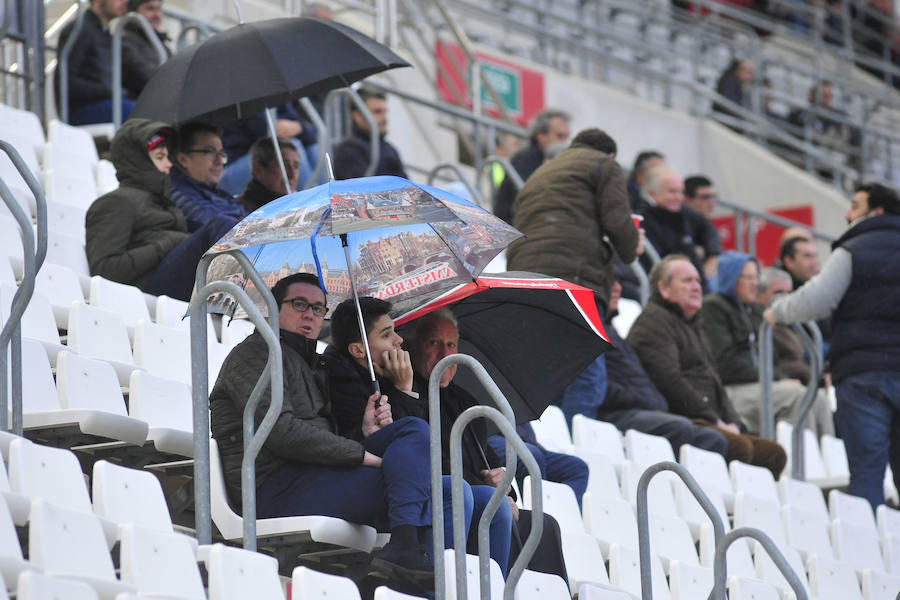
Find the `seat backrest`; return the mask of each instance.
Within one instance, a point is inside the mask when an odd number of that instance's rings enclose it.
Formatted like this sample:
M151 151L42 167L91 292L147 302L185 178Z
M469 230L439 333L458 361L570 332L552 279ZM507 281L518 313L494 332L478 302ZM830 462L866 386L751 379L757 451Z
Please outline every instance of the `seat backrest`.
M729 576L756 577L755 569L749 545L743 541L737 541L729 546L726 555L727 571ZM705 522L700 524L699 535L700 561L702 566L713 567L715 551L714 533L711 524Z
M621 493L619 481L613 461L607 455L600 453L579 451L578 456L584 460L589 468L589 476L587 490L596 493Z
M583 415L574 415L572 423L572 433L575 446L580 449L603 454L609 457L614 465L621 465L625 460L624 448L621 433L615 426L610 423L589 418Z
M814 433L808 429L804 429L804 474L807 479L824 479L827 475L825 466L817 439ZM776 428L776 441L785 449L788 459L784 471L785 475L791 473L792 457L792 440L793 426L785 421L779 421Z
M186 384L157 376L143 371L134 371L131 375L129 390L129 411L131 416L148 423L150 427L162 427L190 432L193 432L193 408L190 387Z
M713 569L696 565L685 564L680 561L676 560L670 563L669 576L669 584L672 600L687 600L704 598L708 597L713 586Z
M0 124L5 132L14 132L17 136L29 141L33 152L41 151L46 142L43 128L41 124L40 119L36 113L6 105L2 105L2 110L0 110Z
M728 583L728 596L729 600L781 600L781 595L777 587L769 583L746 577L731 577Z
M0 562L4 559L12 559L16 561L22 560L23 555L13 519L5 501L0 495Z
M76 304L70 309L68 339L68 347L78 354L97 358L125 363L133 363L132 352L125 323L121 316L116 313L86 304Z
M255 325L250 321L246 319L223 319L221 330L222 344L229 350L249 336L255 329Z
M750 527L761 529L777 544L786 545L786 538L781 516L781 509L779 505L768 500L754 496L751 492L739 491L735 496L734 527Z
M836 518L831 524L831 539L835 553L835 558L850 563L861 573L865 569L875 568L880 571L884 570L883 566L884 562L879 544L877 533L853 523Z
M182 600L207 600L193 548L185 536L160 529L142 527L133 523L121 525L120 562L122 582L134 586L140 596L150 596L178 598Z
M634 430L628 430L624 434L626 457L642 471L648 467L659 462L666 461L675 462L675 457L670 442L666 438L645 433Z
M882 504L877 507L876 512L876 521L879 535L883 536L889 533L896 535L900 535L900 510L894 509Z
M9 261L9 257L4 254L0 253L0 284L8 284L13 286L17 285L16 278Z
M634 596L623 590L619 589L603 587L599 587L595 585L587 584L582 584L578 589L578 600L633 600Z
M22 389L23 413L60 410L60 406L56 386L47 354L40 342L30 339L22 339ZM11 380L7 379L8 389L11 389Z
M677 507L674 500L672 486L675 476L667 471L652 477L648 489L648 509L651 514L657 514L674 517L678 516ZM622 465L622 483L621 488L624 496L632 505L637 506L637 494L640 480L644 471L629 460Z
M45 296L35 290L24 312L21 322L22 338L28 338L56 344L60 344L60 338L51 306ZM11 310L14 295L16 294L17 287L6 284L0 284L0 323L5 324L9 317Z
M87 577L101 580L112 581L117 580L102 528L94 514L60 506L45 498L37 498L32 501L30 513L29 534L29 560L43 569L44 573L48 575Z
M821 517L827 523L830 519L822 490L814 484L804 481L797 480L783 476L777 484L782 504L794 506Z
M72 237L84 243L86 238L85 229L85 218L87 210L83 205L75 205L62 202L47 202L48 229L52 234L61 233Z
M16 596L18 600L64 600L98 600L97 593L87 583L60 578L47 576L36 571L24 571L19 575Z
M188 303L165 295L161 295L157 297L155 308L155 323L180 330L190 331L190 317L186 315L189 305ZM207 314L207 338L209 343L218 342L214 325L210 314Z
M356 584L349 578L318 572L303 566L295 567L292 576L292 598L299 600L331 600L335 598L350 600L359 600L360 596Z
M98 196L92 171L79 172L68 169L54 168L46 172L45 179L45 187L48 203L59 204L67 204L86 211ZM89 164L86 169L93 169Z
M900 577L900 534L888 533L882 536L881 544L882 552L884 559L884 564L888 572Z
M210 438L210 491L211 517L217 528L225 539L239 539L243 534L243 526L242 517L233 510L228 503L226 487L221 458L215 438Z
M93 511L79 461L70 450L47 447L21 439L11 442L9 453L9 482L12 491L32 499L39 498L58 505L93 515Z
M728 464L734 492L746 491L761 499L767 500L778 505L780 502L774 478L771 472L766 468L748 464L733 460Z
M640 562L638 550L617 544L612 544L609 553L609 572L611 584L629 592L637 597L641 596ZM656 555L651 555L652 595L654 599L663 600L668 600L670 596L669 590L661 563Z
M637 523L632 505L622 498L611 494L595 494L591 492L586 492L583 498L584 521L588 532L596 537L605 556L608 556L609 547L613 543L618 543L630 547L637 547L638 543Z
M581 533L585 532L584 525L576 498L572 488L565 484L546 481L541 481L541 488L543 503L543 511L556 519L561 530ZM532 506L531 476L526 476L523 485L523 499L524 507L529 510Z
M849 522L873 532L877 532L877 527L874 515L870 504L866 499L833 489L829 493L828 499L829 509L829 513L832 519L841 519L842 521Z
M59 352L57 363L57 381L60 404L63 408L80 409L92 409L123 416L127 414L124 400L115 370L109 363L80 356L69 351Z
M709 523L709 518L697 500L681 480L673 482L675 501L677 513L688 525L695 537L698 533L700 523ZM726 532L730 531L730 521L722 496L714 489L706 494L719 516Z
M515 600L569 600L571 595L565 581L557 575L543 573L526 569L522 573L515 590Z
M812 555L807 561L807 566L812 594L819 600L861 600L862 596L856 573L853 567L847 563L818 555Z
M60 233L54 233L54 235L48 239L46 262L49 262L68 267L74 271L79 275L86 276L90 275L89 267L85 251L85 246L83 242L76 237Z
M699 561L693 538L686 523L681 519L654 514L649 516L651 551L660 557L665 571L668 572L670 563L675 560L688 565L699 566Z
M719 453L706 450L684 443L679 450L679 463L687 469L696 480L704 482L704 486L710 485L726 493L733 493L734 491L726 462L723 456Z
M824 524L818 517L801 509L785 505L782 509L782 517L788 544L797 550L806 560L811 553L830 559L834 558L834 551L830 540L828 524Z
M157 478L151 472L119 466L103 460L94 463L92 474L93 508L96 514L117 524L134 523L143 527L154 528L172 532L172 522L161 486Z
M570 590L574 596L582 583L596 583L604 585L610 583L601 550L595 537L589 534L569 531L561 531L562 549Z
M754 542L753 555L757 576L762 580L772 584L785 591L791 590L790 586L772 559L759 542ZM791 568L798 577L806 590L809 591L809 584L804 563L799 553L791 547L784 545L780 545L779 550L785 558Z
M849 481L850 471L844 443L842 439L827 434L822 436L820 440L821 448L826 469L827 477L834 479L844 479Z
M478 556L466 554L466 572L467 598L480 598L479 563ZM457 598L455 559L454 550L449 549L444 551L445 577L445 598ZM499 600L503 597L504 579L499 566L493 559L489 561L491 600Z
M53 305L66 306L66 313L73 302L86 302L77 274L71 269L61 265L45 262L38 273L36 278L35 291L44 295Z
M134 342L134 360L136 365L143 367L153 374L175 380L187 384L191 384L191 363L190 336L187 331L155 324L147 320L138 323L135 329Z
M88 131L67 124L53 118L48 125L47 130L47 141L57 147L61 148L65 148L67 152L78 155L84 158L92 164L96 164L99 160L95 144L91 135Z
M94 171L98 195L101 195L110 192L118 187L118 182L114 165L109 161L105 159L101 159L97 164Z
M862 574L862 592L864 600L895 600L900 594L900 577L885 574L873 569L866 569Z
M556 452L568 452L572 445L572 440L566 420L561 409L556 406L551 404L545 410L537 421L533 421L532 424L537 440L547 449Z
M150 314L142 291L137 287L111 281L99 276L93 276L90 282L90 305L115 312L123 318L127 327L134 328L141 320L150 321Z
M214 544L209 551L209 558L207 564L208 574L209 600L243 600L247 598L258 598L262 600L283 600L284 596L279 577L277 560L267 555L221 544Z

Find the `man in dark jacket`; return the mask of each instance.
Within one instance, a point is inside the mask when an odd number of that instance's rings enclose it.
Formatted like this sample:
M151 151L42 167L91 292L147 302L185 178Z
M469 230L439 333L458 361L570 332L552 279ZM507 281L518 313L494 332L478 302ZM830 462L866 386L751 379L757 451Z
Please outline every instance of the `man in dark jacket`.
M350 135L338 144L334 150L334 174L336 179L347 179L365 176L369 166L370 158L370 128L368 122L354 104L351 113L353 125ZM407 178L406 173L398 152L385 138L387 131L387 103L385 94L375 90L361 88L358 92L375 121L379 143L379 159L372 175L391 175Z
M183 214L168 198L169 179L168 142L172 131L163 123L131 118L122 125L111 142L111 158L121 186L97 199L91 206L85 218L86 236L86 253L91 274L139 287L146 292L158 295L164 294L183 300L190 298L198 262L203 253L233 226L233 220L217 217L190 235Z
M430 482L428 459L428 425L419 418L406 418L393 421L387 398L382 396L380 406L376 408L377 393L369 396L363 420L361 442L337 435L329 400L322 386L324 373L314 348L327 311L324 294L315 275L300 273L281 279L272 290L279 312L284 384L284 405L256 460L257 511L260 518L302 515L330 516L391 530L391 540L374 558L372 568L408 578L427 579L433 575L433 567L419 539L430 525ZM226 359L210 397L211 428L220 450L227 487L233 501L240 498L240 476L243 451L242 417L245 406L268 360L268 346L258 330L234 348ZM266 387L255 415L257 428L269 406L270 393Z
M650 272L651 296L649 302L630 330L627 340L637 353L645 370L663 395L672 411L690 418L696 423L719 431L728 441L727 460L736 460L768 468L777 479L787 462L784 450L775 442L744 433L746 428L732 404L714 366L714 360L704 335L698 313L703 302L699 273L685 255L670 255L659 262Z
M751 432L758 433L761 429L760 415L761 387L759 380L759 347L756 335L762 322L762 307L756 303L759 283L759 267L756 259L748 254L730 251L721 255L718 273L718 292L708 295L704 300L700 315L705 333L714 357L717 371L738 414ZM772 401L775 421L784 420L793 424L795 411L807 390L798 380L786 377L779 364L773 362ZM829 402L824 390L820 391L806 419L806 426L819 436L835 434Z
M217 185L228 157L224 151L218 129L206 124L194 122L180 126L177 137L177 149L171 179L172 188L170 198L186 217L189 231L196 231L211 219L218 216L231 218L234 223L243 218L247 213L238 201L229 193Z
M296 146L290 140L279 138L278 143L288 181L289 189L285 189L284 180L275 153L271 138L264 137L256 141L250 149L250 166L252 177L237 200L248 214L272 201L297 189L299 164L301 159Z
M623 173L617 163L597 146L607 148L608 135L598 129L589 129L579 133L569 148L540 167L529 179L516 198L513 225L527 236L512 243L506 252L509 270L533 271L561 278L591 288L594 292L599 312L603 316L607 305L613 280L613 248L625 263L631 263L640 252L640 233L631 219ZM605 394L606 372L604 358L601 354L565 391L558 402L570 423L575 413L595 410L596 400Z
M647 374L633 348L620 336L611 322L616 313L621 287L615 282L612 291L609 306L609 313L604 320L605 330L614 347L606 353L608 372L607 392L595 415L588 416L612 423L623 432L631 429L668 438L677 457L681 445L687 444L724 455L727 449L727 441L720 432L695 424L682 415L672 414L666 401Z
M122 37L122 82L130 97L136 99L140 94L147 82L160 65L160 58L155 46L138 23L130 22L125 25ZM136 12L146 18L153 29L157 38L164 48L168 57L172 54L168 44L170 40L167 34L160 30L163 16L162 9L163 0L128 0L128 8L129 12Z
M896 484L900 482L900 450L896 441L900 432L900 264L896 259L900 250L900 198L895 191L880 184L865 184L857 188L846 216L850 228L833 245L834 250L818 274L798 290L777 300L764 316L771 323L801 322L832 315L833 333L829 356L832 378L836 386L838 407L835 420L846 447L850 469L850 493L864 497L875 507L884 502L882 483L886 464L890 461Z
M112 40L108 30L109 22L125 13L127 0L91 0L90 6L85 12L82 26L68 56L68 77L69 123L77 125L112 121ZM65 26L59 37L58 48L63 49L70 36L75 23ZM133 106L133 100L122 98L122 118L126 120ZM56 69L56 98L60 100L60 69Z
M530 137L528 147L516 152L509 161L524 182L544 163L546 157L545 150L548 146L558 143L566 143L570 135L570 124L571 118L569 114L557 109L544 109L533 116L529 124ZM514 201L518 191L515 184L510 178L506 177L497 192L493 210L495 215L508 223L512 223L512 212Z

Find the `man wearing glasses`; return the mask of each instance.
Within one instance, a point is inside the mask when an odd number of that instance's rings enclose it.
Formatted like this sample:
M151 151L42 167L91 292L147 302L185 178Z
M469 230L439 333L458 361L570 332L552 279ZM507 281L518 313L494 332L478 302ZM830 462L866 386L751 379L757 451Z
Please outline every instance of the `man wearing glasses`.
M182 212L187 220L189 231L194 232L217 215L230 217L237 221L245 216L246 212L239 202L229 193L217 186L227 160L218 129L210 125L199 123L188 123L180 128L177 135L177 150L174 163L175 168L170 172L171 182L170 198Z
M314 274L300 273L281 279L271 290L278 305L284 381L284 405L256 461L257 512L260 518L312 515L330 516L392 532L390 542L375 555L371 568L387 575L425 582L433 577L433 564L422 543L431 525L428 424L416 417L405 417L393 422L389 401L384 395L376 408L377 393L369 396L362 419L362 439L357 441L338 435L329 397L320 384L327 377L315 346L327 312L325 295ZM227 488L233 501L240 499L241 464L243 451L242 412L267 362L268 346L257 331L230 352L210 395L211 429L220 449ZM270 393L267 386L256 412L257 427L268 408Z

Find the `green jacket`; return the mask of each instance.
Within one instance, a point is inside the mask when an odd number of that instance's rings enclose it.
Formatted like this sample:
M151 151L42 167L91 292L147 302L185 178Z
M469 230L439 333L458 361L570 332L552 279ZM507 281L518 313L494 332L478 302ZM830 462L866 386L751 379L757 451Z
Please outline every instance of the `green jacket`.
M558 277L593 289L600 300L607 305L613 281L613 247L627 264L634 260L638 241L638 232L631 219L624 174L613 158L586 145L574 144L540 167L529 178L515 199L512 224L527 236L512 243L507 250L508 270L532 271Z
M148 275L170 251L188 237L186 222L181 212L168 198L168 176L156 169L145 148L150 137L166 127L164 123L131 118L118 131L111 144L111 155L120 187L98 198L91 206L86 215L86 252L91 274L100 275L110 280L142 287Z

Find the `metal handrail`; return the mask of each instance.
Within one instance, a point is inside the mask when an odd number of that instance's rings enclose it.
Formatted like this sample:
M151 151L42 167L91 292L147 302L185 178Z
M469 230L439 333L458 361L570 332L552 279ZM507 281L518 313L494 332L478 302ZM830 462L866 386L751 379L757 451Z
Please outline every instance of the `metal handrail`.
M734 541L743 537L749 537L759 541L790 586L797 600L808 600L808 596L799 578L771 538L759 529L744 527L732 530L717 543L714 558L714 585L708 600L724 600L726 596L727 562L727 549Z
M338 99L343 96L350 98L356 108L363 116L369 127L369 163L363 176L371 176L377 168L380 157L380 150L378 126L366 104L352 87L345 87L329 91L324 102L324 109L325 115L324 130L320 131L317 160L314 170L307 183L306 188L312 187L322 174L326 166L326 154L331 152L332 139L328 134L337 131L337 113L339 108ZM309 110L304 106L305 111L310 114Z
M775 432L773 398L773 382L774 378L773 367L773 327L764 319L760 325L758 336L759 344L758 355L759 359L758 368L760 391L760 437L771 440L775 440Z
M478 190L482 189L482 178L488 167L498 163L503 169L506 175L512 183L517 191L524 186L524 181L518 171L511 163L508 157L494 154L490 154L481 161L476 167L476 180L475 185ZM493 187L493 180L491 184Z
M539 470L535 471L536 463L514 429L515 415L508 401L484 368L475 358L464 354L453 354L442 359L435 365L429 380L428 397L429 409L431 481L432 490L442 489L442 464L440 379L445 370L454 365L462 365L470 368L490 399L495 403L499 410L484 406L469 408L459 416L451 431L451 499L453 514L454 547L458 597L465 600L467 587L466 583L465 546L462 488L461 450L459 445L463 428L472 418L485 417L495 422L506 440L506 469L501 481L484 510L479 525L479 563L482 598L490 598L488 543L490 522L516 472L517 456L521 456L531 475L533 498L532 529L514 565L509 569L504 590L504 600L512 600L516 584L535 550L542 532L543 518ZM436 600L445 600L445 566L442 560L444 545L442 508L438 502L432 502L432 521L435 591Z
M470 184L458 165L454 163L442 163L437 165L429 171L427 178L427 185L434 185L439 172L443 170L451 170L456 176L456 180L462 183L470 194L473 202L484 208L484 200L478 190Z
M47 249L47 207L46 198L37 180L13 145L0 139L0 150L8 155L13 165L21 175L34 196L36 203L36 232L32 229L31 218L25 212L4 182L0 179L0 196L20 228L23 248L23 278L12 300L9 316L0 333L0 430L8 430L8 408L12 409L12 431L18 435L23 434L22 400L21 319L34 292L36 275L43 263ZM10 364L12 373L11 392L8 398L7 377L7 347L10 347Z
M114 129L118 129L122 123L122 38L126 23L137 22L157 53L160 66L167 61L168 54L164 46L153 28L145 17L139 13L131 12L110 21L110 30L112 38L112 79L111 83L112 103L112 119Z
M649 279L648 275L641 265L639 260L636 259L628 265L631 270L635 275L638 281L639 287L639 299L641 306L646 306L647 303L651 294Z
M69 123L68 58L80 34L84 21L85 11L88 10L88 0L76 0L78 6L76 18L63 47L58 53L57 62L57 67L59 71L59 88L58 111L61 121L65 123Z
M191 23L182 27L175 44L176 51L180 51L186 47L187 47L187 35L192 31L196 31L198 35L198 42L214 34L213 32L206 24L198 22L191 22Z
M792 451L792 478L805 482L805 446L804 441L805 423L807 416L816 400L823 364L820 357L822 350L800 323L793 324L793 328L800 338L809 357L811 370L809 382L799 404L795 409L791 443ZM818 339L821 340L821 334L818 327L814 321L810 321L806 325L810 330L819 332Z
M726 208L735 213L735 216L743 215L768 222L786 228L803 228L816 238L824 241L831 242L835 241L835 236L815 230L812 226L777 215L745 206L720 197L717 197L716 204Z
M270 346L269 360L251 394L243 414L244 456L242 463L242 513L244 532L244 547L256 549L256 489L245 486L245 478L252 482L255 478L255 457L269 432L264 428L271 414L277 416L273 408L277 402L280 411L283 394L283 370L277 333L279 329L277 307L269 289L248 258L239 250L227 253L237 260L266 303L268 318L264 319L246 295L236 295L231 287L224 288L219 285L224 282L207 283L207 270L213 259L221 255L204 256L198 263L195 286L197 290L190 302L190 316L192 387L194 442L194 491L196 536L199 544L210 544L212 535L210 497L209 411L208 385L207 298L212 292L225 291L233 295L259 329L266 323L278 344L277 352L272 350L271 339L264 331L260 331ZM247 432L253 433L254 409L265 386L267 375L271 378L271 404L256 434L249 438ZM273 363L273 356L279 359Z
M680 477L706 514L713 526L715 543L717 548L724 536L724 526L721 517L709 498L691 474L680 464L669 461L664 461L650 466L644 471L639 480L637 490L637 504L638 538L642 600L652 600L652 576L650 542L648 490L652 478L663 471L672 471ZM724 599L724 595L715 597ZM710 595L710 600L715 596Z

